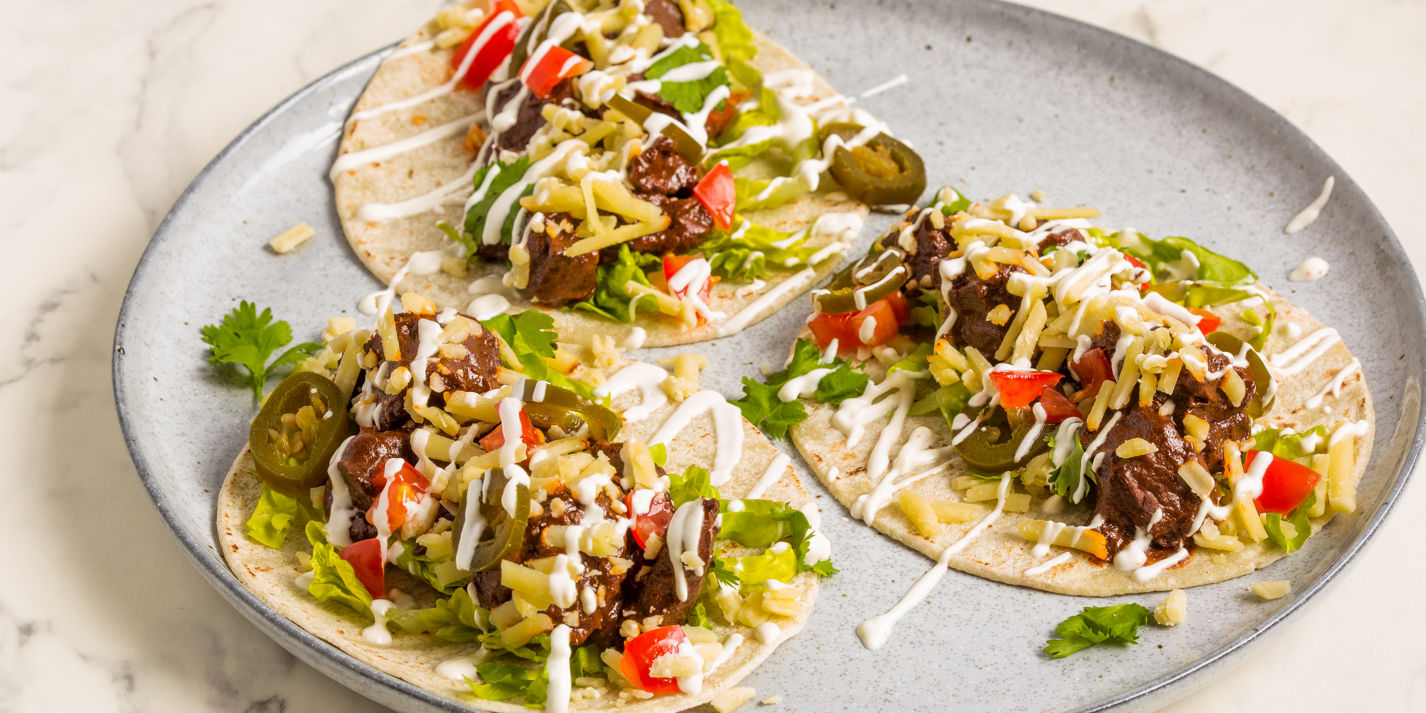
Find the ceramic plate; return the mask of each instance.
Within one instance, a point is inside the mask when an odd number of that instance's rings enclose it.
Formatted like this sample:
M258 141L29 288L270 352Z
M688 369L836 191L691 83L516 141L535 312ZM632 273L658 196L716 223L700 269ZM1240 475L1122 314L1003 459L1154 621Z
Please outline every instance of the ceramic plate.
M1005 586L954 572L899 625L890 644L875 653L862 648L853 630L860 620L887 609L931 562L852 520L804 468L802 478L819 499L841 573L827 582L807 628L746 680L762 695L783 694L782 711L942 710L950 697L961 710L1093 710L1156 707L1202 683L1333 580L1373 532L1403 485L1422 442L1418 378L1426 369L1421 293L1402 249L1362 191L1303 134L1256 100L1202 70L1123 37L1038 11L992 2L928 2L916 3L745 3L748 22L786 45L852 97L905 73L910 83L860 101L892 124L925 157L932 183L952 183L976 199L1043 189L1050 204L1092 204L1104 210L1106 226L1134 227L1152 235L1182 234L1250 263L1268 283L1336 328L1363 363L1379 416L1373 462L1361 485L1358 513L1337 519L1300 552L1252 576L1191 591L1191 625L1172 630L1147 627L1137 648L1097 648L1065 660L1049 661L1039 651L1057 623L1085 606L1112 603ZM135 272L117 327L113 370L117 404L136 467L162 516L208 580L260 628L308 663L370 697L404 711L455 710L453 705L353 661L269 611L231 577L215 547L214 496L229 463L244 442L253 405L243 385L220 379L206 363L198 326L215 321L244 298L270 307L300 335L316 335L329 315L354 313L358 298L379 287L342 240L326 176L345 115L384 53L380 51L333 72L270 111L219 155L174 205ZM804 301L735 337L692 347L711 356L707 382L731 396L763 364L779 364L810 306ZM1336 189L1320 220L1304 233L1285 237L1281 227L1316 195L1327 176L1336 176ZM268 238L303 219L317 228L317 237L287 257L265 250ZM1318 283L1290 283L1285 275L1308 254L1330 260L1331 275ZM1246 584L1261 579L1292 579L1293 595L1271 603L1251 600ZM863 247L892 218L875 215L862 234ZM1153 595L1113 599L1157 603Z

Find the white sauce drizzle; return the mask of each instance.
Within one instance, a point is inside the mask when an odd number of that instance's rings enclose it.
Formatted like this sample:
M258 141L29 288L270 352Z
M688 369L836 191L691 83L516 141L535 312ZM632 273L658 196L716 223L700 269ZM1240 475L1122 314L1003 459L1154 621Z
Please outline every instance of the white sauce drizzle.
M1038 576L1048 571L1054 567L1069 561L1073 558L1070 552L1065 552L1039 565L1029 568L1024 571L1024 575L1029 576Z
M647 331L642 327L635 326L629 332L624 343L624 348L631 351L639 349L643 346L647 338Z
M752 499L760 498L769 487L779 481L787 471L791 463L790 457L780 452L768 466L764 473L744 497Z
M1140 567L1133 572L1133 577L1140 582L1146 582L1156 577L1164 571L1185 559L1189 556L1189 551L1181 546L1175 553L1152 564Z
M892 79L868 89L860 94L860 99L866 99L876 95L906 84L910 81L906 74L900 74Z
M661 387L662 382L668 377L668 372L662 368L645 362L633 362L623 368L594 390L596 396L616 399L623 394L636 388L640 390L642 400L639 404L624 411L621 415L626 423L634 423L644 419L668 403L669 399Z
M374 599L370 604L370 609L374 619L374 623L362 630L362 637L371 644L381 646L389 646L392 642L392 636L386 626L386 615L394 606L393 602L385 599Z
M355 216L360 220L370 222L383 222L418 215L452 202L460 202L459 192L469 187L478 167L474 163L463 175L428 192L412 198L393 203L374 203L363 205Z
M371 148L347 153L340 156L334 162L328 177L333 180L342 172L369 162L381 161L465 132L475 122L477 115L468 115L397 141Z
M1334 176L1328 176L1318 197L1289 222L1284 229L1285 234L1294 234L1308 227L1318 218L1322 209L1329 199L1335 183Z
M1330 266L1327 261L1319 257L1314 256L1306 259L1290 272L1289 279L1293 281L1314 281L1323 277L1328 273Z
M480 649L477 653L443 661L436 666L435 670L438 675L451 680L475 680L477 676L476 665L486 658L486 653L485 649Z
M546 666L548 680L547 697L544 710L548 713L567 713L569 706L572 687L569 659L571 654L570 641L570 627L561 622L550 634L551 650Z
M878 649L886 643L896 622L926 596L946 573L950 559L956 554L962 551L978 536L999 518L1003 511L1010 481L1010 473L1001 476L995 508L957 541L944 549L934 566L924 574L917 581L893 607L885 613L868 619L858 626L857 633L864 646L872 650Z
M1324 327L1309 334L1284 351L1270 356L1269 363L1283 376L1291 376L1303 370L1341 340L1339 334L1332 328Z
M352 516L357 511L353 507L347 483L338 468L338 464L347 446L355 436L349 436L334 452L328 466L328 473L332 497L330 515L324 528L328 541L336 547L345 547L352 544L349 530Z
M1321 390L1307 400L1304 404L1309 408L1315 409L1321 406L1324 398L1329 394L1334 398L1338 398L1347 378L1361 370L1361 363L1354 357L1351 362L1337 373Z
M719 393L707 390L700 390L687 398L668 417L649 440L651 444L668 443L688 426L694 418L706 412L711 413L714 422L716 443L713 466L710 472L710 483L715 486L721 485L728 480L735 465L741 460L744 435L741 411L730 403Z
M689 595L683 559L685 551L692 551L696 557L701 541L701 531L703 524L703 506L700 498L685 503L678 508L669 523L666 533L665 548L674 570L675 593L680 601L687 601Z

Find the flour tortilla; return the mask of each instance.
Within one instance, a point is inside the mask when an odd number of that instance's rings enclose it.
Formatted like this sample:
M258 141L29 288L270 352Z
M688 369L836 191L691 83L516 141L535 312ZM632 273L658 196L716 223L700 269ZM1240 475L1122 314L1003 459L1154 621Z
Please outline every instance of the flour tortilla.
M1269 540L1247 545L1237 553L1222 553L1202 548L1194 549L1187 563L1167 570L1146 582L1139 582L1130 573L1097 563L1076 550L1071 560L1038 575L1026 576L1025 571L1049 560L1031 555L1033 544L1020 536L1016 525L1021 518L1052 519L1075 525L1087 525L1093 505L1069 506L1065 512L1047 512L1044 501L1037 499L1026 514L1006 513L949 562L951 568L994 580L1063 594L1101 596L1168 590L1217 582L1247 574L1280 558L1285 553ZM1327 395L1318 409L1308 408L1305 402L1319 392L1353 357L1340 341L1300 373L1280 380L1274 404L1259 422L1267 427L1290 427L1298 431L1348 420L1368 422L1367 434L1357 439L1354 478L1359 480L1370 456L1375 423L1371 397L1360 371L1346 379L1339 396ZM836 407L808 403L809 418L792 430L793 440L813 471L839 501L848 508L876 486L863 467L884 423L871 425L855 448L849 449L843 436L830 422ZM873 527L935 560L976 523L943 524L943 532L935 541L919 535L894 502L876 513ZM1263 286L1277 310L1276 328L1265 346L1264 356L1280 352L1325 325ZM930 500L961 501L961 493L950 489L951 478L968 472L957 458L942 473L921 479L907 488ZM908 418L900 443L918 426L934 431L933 444L947 445L951 436L943 418L937 415ZM1324 516L1313 519L1314 532L1333 517L1329 506ZM1285 335L1289 324L1297 325L1302 333L1294 339ZM1052 552L1068 551L1057 547Z
M424 689L483 710L517 713L530 711L518 702L499 702L473 698L465 682L449 680L434 671L438 663L475 653L476 645L450 643L432 636L392 632L393 642L388 646L373 645L360 635L368 624L343 606L321 604L294 581L301 572L296 562L297 551L311 551L301 531L293 531L282 549L271 549L247 539L245 525L262 491L247 447L234 463L218 495L216 524L219 544L227 563L240 582L278 613L357 660ZM618 710L645 713L680 711L708 701L739 682L771 654L776 647L802 630L814 602L818 584L816 575L804 572L791 582L804 593L802 612L794 619L775 620L781 628L775 639L761 644L751 628L714 625L722 640L732 631L739 631L746 639L730 659L706 679L700 694L663 695L647 700L620 700L615 686L599 697L571 701L570 711ZM744 455L720 491L726 497L746 496L780 452L753 426L743 421ZM668 448L668 470L681 472L687 465L712 463L716 439L710 416L702 416L689 425ZM811 499L790 464L762 497L801 506ZM414 596L421 606L430 606L436 595L426 583L388 567L388 584ZM647 440L676 406L668 404L643 421L626 425L619 438ZM627 395L614 403L620 411L638 400Z
M471 156L464 148L465 133L460 133L409 152L340 172L333 180L337 212L350 245L366 267L387 285L414 253L451 248L452 242L434 226L441 220L458 227L464 220L463 203L472 189L467 181L438 209L382 223L357 218L362 206L375 203L390 204L420 196L459 180L470 168ZM712 288L711 307L728 318L690 329L665 316L645 315L632 324L624 324L587 313L543 307L530 302L526 293L508 290L501 294L510 302L510 313L536 307L553 315L560 333L577 342L590 343L595 335L610 336L625 345L636 327L646 330L645 346L654 347L699 342L734 333L769 316L830 274L839 262L834 255L807 271L774 271L757 293L747 284L724 280ZM457 91L420 104L347 123L338 155L385 145L484 110L475 92ZM836 189L834 181L824 179L821 189L774 210L748 212L745 217L756 224L784 232L800 230L825 213L856 215L855 227L814 236L805 244L818 248L837 243L850 247L869 208ZM407 55L382 63L353 108L358 112L417 95L447 82L452 50L435 50ZM466 278L457 278L442 272L408 276L398 287L399 291L415 290L443 306L465 310L473 297L470 284L485 277L482 292L489 292L508 268L502 263L473 263ZM751 63L766 75L783 69L811 70L785 48L757 34L758 52ZM836 95L831 86L814 74L812 95L797 100L807 104ZM400 44L404 48L431 39L425 28ZM772 300L758 298L776 292Z

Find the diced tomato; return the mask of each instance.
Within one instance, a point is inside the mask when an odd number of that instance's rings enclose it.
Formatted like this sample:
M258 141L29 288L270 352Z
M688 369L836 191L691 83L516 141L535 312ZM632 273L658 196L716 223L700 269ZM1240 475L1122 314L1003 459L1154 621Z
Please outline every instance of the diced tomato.
M384 578L385 567L380 538L373 537L355 543L341 550L339 556L352 565L355 575L369 593L375 598L385 597Z
M514 0L496 0L491 9L491 13L481 25L458 47L451 60L452 65L457 71L476 42L483 39L483 43L461 80L462 85L472 90L479 90L512 52L520 31L519 25L514 21L522 15Z
M1106 381L1113 380L1112 362L1101 348L1094 348L1087 351L1077 360L1071 364L1071 369L1076 378L1082 385L1087 392L1096 393L1099 385Z
M1003 407L1009 409L1029 406L1036 398L1040 397L1044 388L1056 385L1063 377L1059 373L1040 371L1010 371L991 371L989 377L1000 395L1000 402Z
M820 347L824 348L834 339L838 339L839 349L880 345L895 337L900 327L909 318L910 306L901 291L896 291L856 312L840 314L818 313L807 323ZM868 340L862 340L862 329L867 320L874 320Z
M1282 515L1288 515L1304 501L1317 485L1321 477L1319 473L1307 467L1285 458L1273 457L1264 474L1262 484L1262 494L1254 501L1260 513L1278 513ZM1244 467L1249 468L1260 451L1250 450L1246 454Z
M631 531L637 544L642 548L646 547L652 536L663 537L674 514L671 500L666 492L657 492L650 500L647 512L635 514L634 501L636 492L632 491L626 495L625 504L633 523Z
M622 673L629 681L645 691L656 694L677 693L680 689L676 678L657 678L648 674L653 662L662 656L676 652L688 639L679 625L671 625L650 630L626 642L621 664Z
M550 45L542 52L538 51L527 59L520 72L520 79L533 93L542 98L547 98L555 86L565 79L585 73L594 66L590 61L557 45Z
M1081 417L1081 413L1072 401L1051 386L1044 386L1039 397L1039 402L1046 413L1046 424L1057 424L1067 419Z
M526 445L531 447L541 445L545 442L544 434L534 427L524 410L522 409L519 416L522 430L521 439ZM481 438L479 443L485 451L490 452L501 448L505 443L505 439L502 425Z
M681 255L667 254L663 256L662 266L665 282L669 283L677 273L693 262L700 261L706 262L706 258L696 255ZM716 279L711 276L703 281L698 292L698 297L706 306L709 302L712 286ZM670 287L670 292L677 297L682 298L686 297L688 292L688 286L675 290Z
M429 480L409 463L404 463L389 483L383 468L372 481L384 487L386 501L387 527L389 531L396 532L407 522L411 513L420 503L430 488ZM368 508L367 521L376 525L377 509L381 502L381 496Z
M750 92L746 90L741 90L732 93L725 101L722 109L716 109L710 113L705 123L707 136L717 139L736 117L739 111L740 105L750 97Z
M1126 252L1122 252L1125 260L1135 267L1139 269L1147 270L1148 269L1146 264L1136 257Z
M734 216L735 204L735 186L728 163L720 160L700 181L693 190L694 195L713 218L715 226L721 230L727 230L731 227Z
M1198 330L1203 334L1208 334L1217 330L1221 324L1221 318L1211 312L1200 308L1188 307L1187 310L1201 318L1197 326Z

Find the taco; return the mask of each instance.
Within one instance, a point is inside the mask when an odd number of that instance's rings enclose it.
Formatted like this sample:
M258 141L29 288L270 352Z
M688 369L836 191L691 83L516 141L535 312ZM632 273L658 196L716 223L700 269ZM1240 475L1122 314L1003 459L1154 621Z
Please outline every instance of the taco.
M218 496L217 533L224 556L239 581L280 614L359 661L432 692L487 710L682 710L726 691L805 624L820 576L833 572L814 506L784 457L719 395L697 388L697 359L683 356L674 373L604 352L583 365L556 338L549 316L532 311L481 322L407 293L404 312L383 311L374 330L353 330L350 319L332 321L323 346L268 396Z
M913 210L874 243L867 256L812 295L815 307L786 367L763 383L745 379L744 414L790 435L815 472L854 516L949 567L996 580L1065 594L1109 595L1187 587L1244 575L1293 551L1335 514L1353 511L1355 486L1369 458L1374 428L1372 403L1359 366L1336 333L1258 282L1252 269L1181 237L1151 238L1131 231L1108 233L1088 222L1100 214L1092 208L1052 209L1011 196L976 205L949 188L927 207Z
M490 6L466 4L445 11L386 58L353 108L331 173L338 215L357 257L383 282L422 292L441 305L483 316L535 307L552 313L562 334L588 342L597 334L632 347L686 343L734 333L774 312L833 271L872 205L909 205L926 187L922 160L879 121L852 105L787 50L748 29L736 8L723 0L499 2Z

